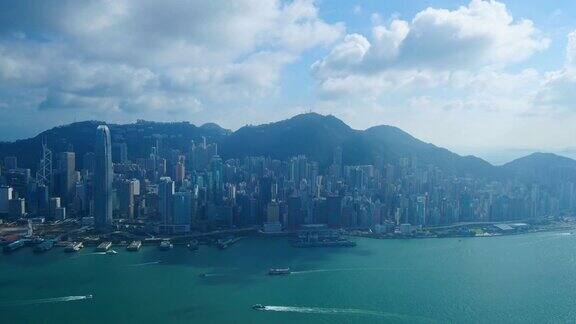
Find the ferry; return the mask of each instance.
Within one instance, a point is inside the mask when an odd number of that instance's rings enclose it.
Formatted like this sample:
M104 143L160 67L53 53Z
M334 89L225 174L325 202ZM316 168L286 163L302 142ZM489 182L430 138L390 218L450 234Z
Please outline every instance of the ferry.
M69 253L73 252L77 252L84 247L82 242L72 242L65 248L65 252Z
M9 253L14 251L24 246L25 245L25 241L23 240L18 240L6 245L3 249L3 250L5 253Z
M159 249L164 250L168 250L173 248L173 244L168 240L164 240L160 243L159 248Z
M44 240L44 241L35 247L33 251L36 253L40 253L45 252L51 250L54 246L54 241L52 240Z
M131 244L126 247L127 251L132 251L134 252L139 250L142 244L142 242L140 241L134 241L130 243Z
M97 246L96 251L101 252L105 252L109 250L112 245L112 243L108 241L104 242L103 242Z
M264 310L267 308L264 305L260 304L256 304L252 306L252 309L257 310Z
M268 273L270 275L287 275L291 273L290 268L271 268Z

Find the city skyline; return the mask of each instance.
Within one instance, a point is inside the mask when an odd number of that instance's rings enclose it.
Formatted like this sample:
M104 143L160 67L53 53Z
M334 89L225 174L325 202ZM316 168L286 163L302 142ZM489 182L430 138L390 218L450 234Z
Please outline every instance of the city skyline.
M104 233L116 228L136 232L141 228L161 234L179 234L226 228L262 227L264 231L288 232L316 224L324 224L332 228L363 229L390 234L395 230L404 235L415 230L420 235L429 235L435 226L457 224L531 220L537 222L569 216L576 210L576 161L551 154L533 154L498 167L471 156L463 157L415 138L397 128L382 126L358 132L333 116L308 113L275 123L249 127L234 133L211 126L198 128L186 123L162 123L141 121L135 124L109 126L90 122L54 129L55 134L46 133L41 142L18 143L18 156L4 155L0 177L3 190L0 213L9 219L24 217L45 218L50 221L79 220ZM26 167L34 155L40 159L36 169ZM54 153L57 158L55 168L45 160Z
M1 323L575 323L574 298L576 275L576 0L477 0L1 0L0 5L0 293Z
M216 2L209 6L198 2L147 2L134 9L131 2L48 2L30 5L25 1L7 1L2 3L0 30L0 110L11 117L0 121L0 140L11 140L32 136L47 127L80 120L100 119L112 123L125 123L141 119L165 121L186 120L196 124L212 122L234 130L244 125L275 121L309 110L337 116L359 130L381 124L397 126L419 138L464 155L473 154L500 164L533 151L553 152L574 157L574 113L571 108L574 73L574 3L567 1L552 3L517 1L410 1L335 3L307 1L266 1L260 4L247 0L232 7Z

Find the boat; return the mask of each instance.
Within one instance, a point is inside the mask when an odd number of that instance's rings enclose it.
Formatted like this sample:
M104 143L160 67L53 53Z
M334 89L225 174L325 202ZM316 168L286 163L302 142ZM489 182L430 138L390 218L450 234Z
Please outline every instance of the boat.
M264 305L260 304L256 304L252 306L252 309L257 310L264 310L267 308Z
M104 242L103 242L97 246L96 251L101 252L105 252L109 250L109 249L112 245L112 243L108 241Z
M84 247L82 242L72 242L65 248L65 252L69 253L73 252L77 252Z
M290 268L271 268L268 273L270 275L287 275L291 273Z
M142 244L142 242L140 241L133 241L126 247L127 251L138 251L140 248Z
M198 241L194 240L192 241L191 241L187 244L187 248L192 251L195 251L199 249L199 245Z
M10 253L24 246L25 245L25 241L23 240L18 240L6 245L3 249L3 251L6 253Z
M114 255L118 253L114 250L109 250L105 252L107 256L108 255Z
M35 247L33 251L36 253L40 253L45 252L52 249L54 246L54 241L52 240L46 240L36 246Z
M168 250L173 248L173 244L168 240L164 240L160 243L159 248L159 249L164 250Z
M94 295L90 294L85 296L87 300L88 299L92 299L94 297L92 296Z

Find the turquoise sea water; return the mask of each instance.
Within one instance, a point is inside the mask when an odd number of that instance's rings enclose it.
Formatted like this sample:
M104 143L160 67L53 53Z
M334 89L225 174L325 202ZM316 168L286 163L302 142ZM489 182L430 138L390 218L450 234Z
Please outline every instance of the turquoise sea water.
M224 252L204 245L196 253L180 247L164 252L154 247L146 247L136 253L127 252L121 247L114 256L95 253L90 247L77 254L65 254L62 249L55 249L42 255L36 255L28 248L0 257L0 323L156 323L160 322L191 323L365 323L369 322L412 323L508 323L576 322L576 234L552 232L507 237L450 239L392 240L357 239L358 247L335 249L299 249L290 247L284 238L252 238L241 241ZM290 267L295 272L287 276L266 276L267 270L272 267ZM266 311L251 310L251 306L258 303L266 305Z

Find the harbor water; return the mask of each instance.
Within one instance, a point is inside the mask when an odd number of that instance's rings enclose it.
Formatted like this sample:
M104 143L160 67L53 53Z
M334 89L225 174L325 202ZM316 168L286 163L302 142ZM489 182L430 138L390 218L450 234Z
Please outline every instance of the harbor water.
M137 252L128 252L122 247L111 247L119 252L113 255L96 253L92 246L68 255L60 247L41 254L34 254L31 248L23 248L11 254L0 256L0 323L159 323L287 323L362 323L371 322L396 323L475 323L575 322L576 315L576 235L560 232L548 232L522 235L485 238L463 238L396 240L356 239L357 246L349 248L293 248L285 238L247 238L224 250L201 245L198 251L191 251L184 246L175 246L172 250L161 251L156 247L144 246ZM288 276L268 276L269 268L288 268L292 271ZM251 309L256 303L264 306L259 310Z

